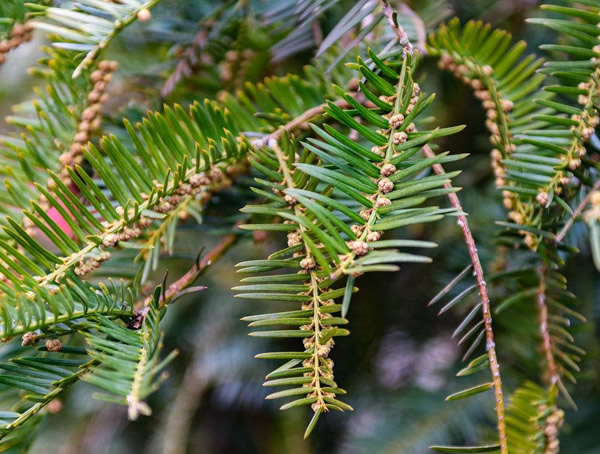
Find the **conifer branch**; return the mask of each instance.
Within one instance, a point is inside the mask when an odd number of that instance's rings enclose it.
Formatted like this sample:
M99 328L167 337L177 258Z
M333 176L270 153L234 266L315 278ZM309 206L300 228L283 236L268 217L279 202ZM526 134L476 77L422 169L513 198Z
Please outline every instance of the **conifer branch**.
M542 348L545 359L546 379L551 386L555 385L560 381L560 377L554 355L554 348L549 329L549 322L548 309L546 301L546 279L547 265L543 264L538 268L539 286L536 298L536 302L538 311L540 335L542 340Z
M500 372L500 366L497 358L493 331L492 326L492 319L487 286L478 253L476 244L470 229L466 215L458 214L458 224L462 231L467 247L470 259L473 267L473 271L477 281L486 336L486 347L493 384L495 399L495 405L497 420L497 425L501 454L508 454L504 404L504 397ZM463 213L462 206L458 197L454 192L449 192L448 197L451 204L455 209L457 213ZM431 159L436 155L427 144L423 149L424 154ZM436 174L441 175L445 174L442 164L435 164L433 168ZM446 183L445 187L449 189L452 187L450 183Z

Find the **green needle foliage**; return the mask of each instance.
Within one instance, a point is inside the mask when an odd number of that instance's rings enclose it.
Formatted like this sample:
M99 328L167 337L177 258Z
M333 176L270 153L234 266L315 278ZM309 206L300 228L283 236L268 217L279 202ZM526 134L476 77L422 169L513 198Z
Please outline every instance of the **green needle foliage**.
M337 399L337 394L346 394L333 379L333 363L329 356L335 337L348 335L346 314L354 288L355 277L373 271L396 271L398 262L429 262L428 257L403 251L413 247L432 247L436 244L406 239L382 240L384 234L399 227L436 221L454 210L422 205L429 199L455 190L443 188L450 182L451 175L417 178L421 173L435 164L457 160L464 156L443 154L432 159L417 155L422 147L435 138L459 131L462 127L417 131L415 123L434 98L422 94L412 75L416 61L408 54L401 59L384 62L371 52L374 70L359 58L356 68L367 84L360 83L361 94L377 103L373 109L366 108L351 95L336 87L341 102L329 101L324 111L342 126L358 133L371 147L356 143L329 125L310 125L317 136L300 143L284 135L280 141L267 135L264 146L252 150L250 161L267 179L257 178L257 192L266 196L265 204L247 206L241 211L257 216L256 223L243 225L244 230L287 231L287 248L271 254L267 260L246 261L238 264L240 273L254 275L241 280L245 284L235 288L243 298L302 303L299 311L290 311L247 317L251 327L282 327L286 329L253 331L250 336L281 338L302 338L303 351L261 353L258 358L290 360L267 375L265 386L295 386L268 395L267 399L304 396L283 405L282 409L311 404L314 414L304 436L309 435L321 413L331 410L352 410L350 406ZM283 218L284 224L267 222L274 218ZM347 103L350 113L339 106ZM274 270L279 274L260 275ZM341 298L341 304L336 304L335 298Z
M375 446L422 446L433 442L432 451L449 453L552 454L560 451L562 426L578 403L578 389L591 384L584 348L598 349L591 337L594 310L571 291L567 277L587 289L569 267L589 257L600 270L600 140L595 132L600 120L600 6L596 0L557 1L534 10L526 22L540 32L542 58L508 32L479 20L449 19L453 8L444 0L417 2L359 1L233 0L217 5L208 1L113 0L41 1L4 0L0 5L0 65L7 64L37 46L44 54L29 71L34 93L13 108L0 135L0 339L0 452L20 452L45 441L44 420L77 392L126 407L129 420L157 414L153 396L173 368L188 367L175 375L173 417L157 432L169 454L174 443L183 448L205 389L230 386L231 380L260 376L262 363L270 365L263 384L267 402L280 398L286 428L294 411L310 413L303 437L357 423L349 414L317 424L323 413L358 411L370 405L376 383L361 388L347 374L348 363L359 378L373 363L375 383L389 376L390 365L360 346L365 325L376 343L393 330L385 289L372 283L387 271L386 284L403 293L392 314L408 314L420 340L430 334L453 341L461 350L462 366L437 344L434 352L404 351L403 375L422 374L420 383L431 383L441 357L449 357L439 380L447 402L431 409L418 408L418 431L399 441L392 417L373 433L389 433ZM432 61L469 86L483 107L492 165L470 165L478 148L477 125L447 126L457 104L437 81ZM227 289L208 298L199 345L184 339L196 312L172 309L174 301L206 288L193 283L237 242L242 261L208 277ZM419 281L430 291L436 286L435 269L448 281L430 303L439 307L440 320L422 319L424 308L406 310L412 298L425 303ZM232 318L238 307L245 312L252 342L240 341L219 314ZM269 360L253 363L238 358L224 370L226 350L244 345L243 356ZM391 411L412 405L389 386L384 398ZM202 251L208 232L225 234L213 249ZM252 301L236 305L228 288L235 273L234 297ZM473 422L459 431L452 414ZM340 351L334 373L333 347ZM216 360L215 371L199 370ZM471 213L463 212L463 192ZM279 442L288 450L293 437ZM453 153L441 148L454 141ZM489 176L491 196L483 188Z

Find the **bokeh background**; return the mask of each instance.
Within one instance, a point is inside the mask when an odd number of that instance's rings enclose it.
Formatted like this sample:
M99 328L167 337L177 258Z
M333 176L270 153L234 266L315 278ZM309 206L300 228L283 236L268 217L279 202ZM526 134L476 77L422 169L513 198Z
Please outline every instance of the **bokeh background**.
M240 280L233 265L242 260L263 257L281 246L282 238L245 236L197 281L208 290L181 298L169 311L163 323L166 351L179 348L180 354L169 366L170 377L149 401L154 413L133 423L127 420L126 409L93 400L84 382L76 385L62 402L62 410L45 419L44 432L30 452L68 454L150 453L155 454L385 453L424 454L431 443L472 443L493 432L492 401L488 396L445 404L444 396L465 386L456 379L462 353L450 336L462 314L436 315L437 310L425 307L428 301L469 262L456 221L449 219L410 231L414 238L438 241L431 265L405 265L399 274L373 274L361 279L360 292L354 297L349 313L351 336L339 339L332 354L338 383L348 391L347 400L356 411L323 416L309 441L301 440L309 413L303 408L279 413L278 404L263 400L268 391L261 386L265 374L274 365L252 358L255 354L269 349L266 341L249 338L241 316L274 309L267 304L237 300L230 289ZM160 109L163 102L187 103L237 89L241 80L259 80L267 75L297 72L314 58L315 45L296 42L289 50L273 47L280 38L268 32L260 17L272 2L255 2L235 21L219 32L219 38L198 53L201 63L166 96L160 92L178 60L202 27L202 20L223 2L200 0L163 0L153 11L152 22L126 29L107 55L119 61L122 66L110 88L111 100L105 112L105 132L118 131L122 116L138 119L149 109ZM483 123L484 112L467 87L438 70L434 61L424 58L419 77L427 92L437 92L437 100L430 112L443 126L466 124L468 128L439 145L456 153L470 152L470 156L456 165L463 170L455 184L464 188L459 195L469 216L484 264L489 271L499 264L496 245L488 240L498 232L494 222L505 214L489 166L489 139ZM577 344L587 350L573 395L580 411L568 411L561 441L561 452L576 454L600 453L600 385L597 330L600 319L600 279L588 253L583 225L574 227L572 234L582 253L568 259L567 276L582 312L592 315L590 323L576 330ZM239 217L238 210L252 197L245 179L214 198L203 214L201 224L182 222L172 256L165 256L151 279L160 284L168 268L170 280L189 269L198 250L211 248ZM457 15L464 21L475 17L511 31L515 39L526 39L533 53L539 43L554 39L549 33L524 22L537 8L533 0L433 1L439 20ZM0 72L0 115L10 115L11 106L32 97L36 80L25 72L42 54L43 36L36 36L33 42L12 53ZM520 322L509 313L495 320L498 351L509 390L519 375L536 366L517 352L538 348L503 334L503 326ZM341 1L318 22L323 35L354 2ZM245 54L248 62L245 67L236 66L235 56ZM510 289L492 287L492 297L499 298ZM103 270L108 274L120 267L118 260ZM2 122L0 132L8 131Z

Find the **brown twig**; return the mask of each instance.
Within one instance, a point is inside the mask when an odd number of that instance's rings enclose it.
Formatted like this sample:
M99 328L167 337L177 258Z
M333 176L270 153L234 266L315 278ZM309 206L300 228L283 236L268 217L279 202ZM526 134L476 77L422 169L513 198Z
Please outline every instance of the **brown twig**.
M599 179L590 191L577 207L565 225L561 230L555 237L555 243L561 243L564 238L574 223L576 219L580 215L590 202L590 200L594 192L600 190L600 181Z
M486 334L486 348L490 365L494 390L500 447L500 454L508 454L506 435L506 427L504 417L504 401L501 377L495 349L494 334L492 328L492 321L489 298L481 264L474 239L470 230L466 216L462 214L458 216L458 223L462 230L468 250L479 290L479 294L481 299L483 318ZM455 193L449 193L448 197L452 206L457 212L461 213L463 209L458 197ZM436 174L441 175L446 174L441 164L434 164L433 168ZM427 144L423 149L425 155L429 158L435 157L435 154ZM447 189L452 187L450 183L444 185Z
M262 140L262 144L269 147L273 142L278 140L284 132L290 132L300 127L311 119L325 113L325 108L328 104L322 104L309 109L286 124L280 127L275 131L266 136ZM344 100L337 100L334 104L341 108L348 108L349 106L348 102Z
M199 275L203 273L206 269L223 256L228 249L237 241L238 235L235 233L230 233L222 238L218 243L191 268L182 276L170 285L160 297L159 307L163 307L167 304L180 292L191 285ZM147 296L135 305L140 308L143 316L143 313L152 301L153 296Z
M411 54L413 53L413 46L409 39L407 34L403 28L403 27L398 24L395 11L391 6L387 0L380 0L384 15L385 15L390 26L395 33L398 39L399 43L403 48L406 53Z
M547 378L551 386L554 386L560 379L557 366L554 358L553 349L550 332L549 333L548 310L546 303L546 282L545 277L547 270L546 264L542 264L538 270L539 278L539 284L536 296L536 301L538 309L539 323L540 332L542 339L542 347L546 361L546 369L548 374Z
M401 3L398 8L400 12L410 17L415 27L416 35L416 46L420 53L424 55L426 52L425 41L426 43L426 34L425 25L422 20L420 16L413 11L407 4Z

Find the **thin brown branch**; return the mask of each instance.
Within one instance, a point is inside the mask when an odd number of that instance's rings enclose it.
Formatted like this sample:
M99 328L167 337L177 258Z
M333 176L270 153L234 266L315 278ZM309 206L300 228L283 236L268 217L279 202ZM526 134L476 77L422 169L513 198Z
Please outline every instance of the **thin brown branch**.
M409 39L407 34L401 25L398 24L397 20L396 13L387 0L380 0L381 5L385 16L390 26L395 33L398 39L399 43L403 48L406 53L413 54L413 46Z
M564 238L576 220L581 214L588 205L594 192L600 190L600 181L599 179L590 191L577 207L565 225L561 230L555 237L555 243L561 243Z
M549 331L548 310L546 302L546 277L547 267L543 263L538 270L539 278L539 284L536 296L536 300L538 311L540 333L542 338L542 348L545 356L546 362L547 379L552 387L560 380L560 378L554 356L551 336Z
M284 132L290 132L301 127L310 120L324 113L325 113L325 108L328 104L322 104L309 109L286 124L280 127L275 131L266 136L262 140L262 144L269 147L273 142L278 140L282 136ZM341 108L348 108L350 107L347 101L343 100L337 100L334 104Z
M400 13L404 14L410 17L412 21L415 28L416 34L416 46L420 53L424 55L426 52L425 41L426 43L426 34L425 25L422 20L420 16L413 11L407 4L401 3L398 8Z
M230 233L222 238L218 243L191 268L182 276L168 287L160 298L160 302L159 306L163 307L167 304L180 292L193 284L197 277L205 271L210 266L223 256L232 245L237 241L238 235L235 233ZM149 306L152 300L153 296L148 296L135 305L143 310Z
M481 301L486 337L486 348L490 365L494 390L500 447L500 454L508 454L506 435L506 427L504 417L504 401L501 377L495 349L494 334L492 328L492 321L489 298L483 271L475 242L469 227L467 219L465 215L460 214L458 217L458 223L462 230L468 250L479 290ZM457 212L462 213L463 209L458 197L455 193L449 193L448 197L452 206ZM427 144L423 149L425 155L429 158L435 157L435 154ZM443 167L439 164L434 164L433 168L436 174L441 175L445 174ZM452 188L450 183L446 183L445 188Z

